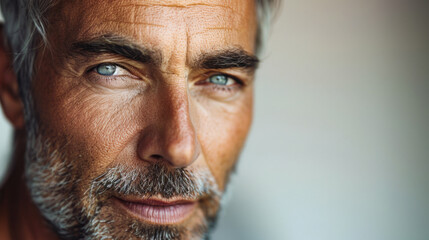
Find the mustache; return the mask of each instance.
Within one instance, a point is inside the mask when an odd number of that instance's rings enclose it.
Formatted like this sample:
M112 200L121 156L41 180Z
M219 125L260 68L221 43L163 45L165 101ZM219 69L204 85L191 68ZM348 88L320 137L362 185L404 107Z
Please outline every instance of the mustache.
M90 191L90 196L102 196L108 194L116 194L128 196L142 196L149 197L159 195L165 198L171 198L177 196L192 199L196 199L205 197L209 197L213 200L220 200L221 194L214 178L208 170L194 171L184 168L171 168L162 163L153 163L144 168L132 168L122 165L117 165L108 169L103 173L92 180Z

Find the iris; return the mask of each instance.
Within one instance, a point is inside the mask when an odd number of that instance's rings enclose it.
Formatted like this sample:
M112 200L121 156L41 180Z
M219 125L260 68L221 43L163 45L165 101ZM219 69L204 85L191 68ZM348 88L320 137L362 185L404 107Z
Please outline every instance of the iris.
M108 63L104 63L97 66L96 69L97 73L98 73L105 76L111 76L115 74L117 66L113 64Z
M209 82L214 83L212 84L223 85L227 85L228 81L228 77L224 75L214 75L209 78Z

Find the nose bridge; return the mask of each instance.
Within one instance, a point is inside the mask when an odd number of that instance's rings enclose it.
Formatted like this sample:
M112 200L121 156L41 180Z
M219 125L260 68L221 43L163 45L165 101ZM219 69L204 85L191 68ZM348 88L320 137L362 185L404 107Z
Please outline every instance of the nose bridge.
M171 89L166 90L165 99L165 103L161 106L162 113L165 117L164 122L166 124L165 129L166 135L170 137L178 136L189 135L193 134L194 132L192 121L190 114L189 102L187 90L185 87L180 86L176 86Z
M171 164L176 167L184 167L195 161L199 154L200 150L195 127L194 127L190 111L190 103L187 88L187 84L166 84L163 88L162 100L160 108L160 139L159 143L162 150L161 156Z

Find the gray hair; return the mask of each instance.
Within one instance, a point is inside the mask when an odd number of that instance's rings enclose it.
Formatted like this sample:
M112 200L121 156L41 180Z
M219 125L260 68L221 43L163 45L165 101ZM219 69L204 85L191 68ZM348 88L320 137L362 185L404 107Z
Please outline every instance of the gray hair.
M14 60L13 65L15 72L17 76L20 88L20 94L24 102L26 123L31 125L32 117L31 81L35 70L34 65L37 49L48 45L46 30L46 21L45 16L48 11L54 4L56 0L0 0L1 8L5 22L4 27L4 31L9 48L13 55ZM256 52L259 54L269 32L269 27L275 12L279 8L280 0L255 0L257 8L258 25L256 43Z

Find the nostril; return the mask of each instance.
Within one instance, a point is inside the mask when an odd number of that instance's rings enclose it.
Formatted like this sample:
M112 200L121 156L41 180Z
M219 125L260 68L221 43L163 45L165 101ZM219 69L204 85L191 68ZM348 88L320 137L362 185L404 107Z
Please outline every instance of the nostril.
M154 154L150 156L151 158L155 160L160 160L164 158L162 156L157 154Z

